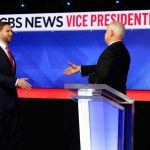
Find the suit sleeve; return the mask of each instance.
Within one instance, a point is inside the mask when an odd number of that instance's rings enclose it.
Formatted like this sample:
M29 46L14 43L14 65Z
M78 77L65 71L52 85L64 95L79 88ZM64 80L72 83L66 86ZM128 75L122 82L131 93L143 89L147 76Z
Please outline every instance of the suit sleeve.
M14 88L15 86L16 80L18 80L14 77L7 76L1 73L0 74L0 85L6 86L6 87L10 88Z
M96 65L84 65L86 66L81 66L81 75L84 76L88 76L90 73L95 72L96 72Z
M103 60L101 63L102 64L97 65L96 71L97 75L96 82L98 84L102 83L106 83L109 82L110 78L113 77L115 69L117 66L117 62L118 64L117 58L113 57L114 56L110 56L108 57L107 57L104 59Z

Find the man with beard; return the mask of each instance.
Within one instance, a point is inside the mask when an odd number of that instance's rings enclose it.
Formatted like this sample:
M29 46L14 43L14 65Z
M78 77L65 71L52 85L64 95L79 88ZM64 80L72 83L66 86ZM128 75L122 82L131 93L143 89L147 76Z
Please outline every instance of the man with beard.
M31 85L25 80L29 80L26 78L20 78L18 79L15 77L16 73L16 64L15 60L10 51L7 45L11 42L12 38L12 29L9 23L7 22L0 22L0 150L16 150L19 143L18 144L18 139L20 134L19 132L17 114L16 107L17 97L18 99L17 93L16 86L20 87L26 90L31 90Z

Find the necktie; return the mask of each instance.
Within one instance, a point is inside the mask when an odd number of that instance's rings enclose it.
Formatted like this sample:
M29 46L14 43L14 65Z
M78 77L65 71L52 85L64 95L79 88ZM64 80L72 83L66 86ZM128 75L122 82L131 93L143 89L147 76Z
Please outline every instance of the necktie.
M8 57L10 61L13 74L14 74L15 66L14 67L14 62L12 56L8 47L6 47L6 52L7 50Z

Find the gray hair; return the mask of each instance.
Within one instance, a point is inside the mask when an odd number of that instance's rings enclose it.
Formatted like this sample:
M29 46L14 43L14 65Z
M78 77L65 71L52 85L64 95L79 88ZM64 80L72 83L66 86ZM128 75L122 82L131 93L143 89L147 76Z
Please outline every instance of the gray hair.
M125 29L124 25L120 22L116 21L113 22L108 25L108 28L113 30L115 33L116 34L122 37L123 38L125 34Z

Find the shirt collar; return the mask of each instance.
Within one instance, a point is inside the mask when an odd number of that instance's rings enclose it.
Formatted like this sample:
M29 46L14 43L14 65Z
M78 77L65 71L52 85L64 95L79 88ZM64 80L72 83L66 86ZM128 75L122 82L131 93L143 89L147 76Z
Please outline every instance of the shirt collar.
M6 45L0 41L0 47L5 50L7 46L8 45Z
M117 42L121 42L121 40L117 40L119 41L114 41L109 44L108 46L109 46Z

